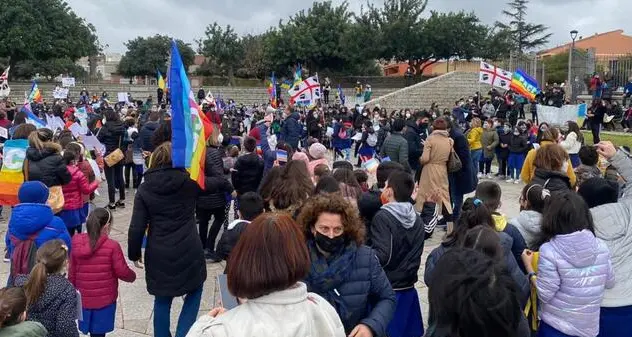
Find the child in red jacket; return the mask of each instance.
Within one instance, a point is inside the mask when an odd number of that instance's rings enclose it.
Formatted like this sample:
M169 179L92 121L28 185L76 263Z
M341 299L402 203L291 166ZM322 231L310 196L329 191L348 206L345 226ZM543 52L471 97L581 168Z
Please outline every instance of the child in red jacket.
M90 183L77 164L80 155L68 145L64 151L63 158L66 162L68 171L71 176L71 181L67 184L62 186L64 198L64 204L63 209L58 215L65 223L71 236L76 232L80 233L82 222L83 194L91 194L98 188L99 183L95 181Z
M116 304L118 296L118 280L133 283L136 278L135 272L128 266L119 243L108 236L113 220L111 212L103 208L96 208L89 216L87 220L87 233L80 233L73 237L69 269L69 280L81 294L83 319L79 323L79 330L84 334L94 336L102 336L114 330L116 311Z
M77 166L88 180L89 183L93 183L96 179L96 177L92 167L88 161L84 157L85 153L85 148L83 144L79 142L72 142L67 145L67 148L72 150L78 153ZM89 204L90 200L94 199L94 192L87 194L82 194L82 200L81 217L80 217L82 226L85 223L89 212Z

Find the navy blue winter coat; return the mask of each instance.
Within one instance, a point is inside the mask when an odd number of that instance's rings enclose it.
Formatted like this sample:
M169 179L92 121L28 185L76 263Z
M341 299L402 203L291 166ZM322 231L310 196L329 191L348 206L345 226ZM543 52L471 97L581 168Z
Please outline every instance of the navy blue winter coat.
M293 113L286 118L282 126L281 131L281 140L290 145L294 150L298 148L298 144L301 137L303 133L303 128L299 121L300 118L298 113Z
M373 250L366 246L361 246L357 250L353 268L347 281L336 289L346 306L350 318L342 320L346 332L350 333L358 324L365 324L371 329L375 337L386 336L386 329L391 320L395 310L396 303L395 294L388 279ZM318 293L311 285L307 282L308 291ZM312 248L316 245L308 245ZM325 293L320 295L326 297ZM335 303L330 303L335 307Z
M5 238L5 243L8 248L9 257L11 256L14 248L14 246L10 239L11 235L20 240L25 240L30 236L37 233L34 240L35 244L38 248L50 240L59 239L63 240L70 249L71 245L71 239L65 224L59 217L53 215L52 210L47 204L39 204L23 203L15 206L12 210L8 226L8 231Z
M456 182L456 186L458 193L464 195L473 192L476 188L478 182L476 176L477 169L472 168L470 152L468 141L462 132L455 127L450 130L450 136L454 141L454 149L461 161L462 165L462 169L456 173L452 173L452 178Z
M337 149L350 149L353 142L351 139L342 139L338 137L340 130L343 125L342 123L338 123L334 125L333 130L334 131L332 137L332 146Z
M146 151L153 152L154 148L152 141L152 137L155 131L160 125L158 121L150 121L145 123L141 129L139 133L139 137L141 144L142 150Z

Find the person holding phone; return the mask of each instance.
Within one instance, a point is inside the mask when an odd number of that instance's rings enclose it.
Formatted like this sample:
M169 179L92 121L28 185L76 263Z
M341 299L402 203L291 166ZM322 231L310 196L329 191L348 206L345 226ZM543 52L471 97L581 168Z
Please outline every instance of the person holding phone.
M227 336L258 336L262 337L323 336L346 337L342 323L335 309L321 296L307 291L307 286L301 280L305 279L311 269L309 253L302 231L288 214L266 214L258 217L247 226L231 254L227 267L227 289L241 304L230 310L220 307L199 318L188 333L188 337ZM226 294L225 289L220 289L222 294Z

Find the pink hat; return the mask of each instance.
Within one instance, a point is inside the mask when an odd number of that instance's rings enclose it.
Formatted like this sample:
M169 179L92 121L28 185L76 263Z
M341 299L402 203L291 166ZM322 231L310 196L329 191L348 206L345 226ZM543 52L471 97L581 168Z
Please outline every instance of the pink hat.
M320 159L324 158L327 152L327 151L326 147L322 144L318 143L315 143L310 146L309 151L310 156L314 159Z

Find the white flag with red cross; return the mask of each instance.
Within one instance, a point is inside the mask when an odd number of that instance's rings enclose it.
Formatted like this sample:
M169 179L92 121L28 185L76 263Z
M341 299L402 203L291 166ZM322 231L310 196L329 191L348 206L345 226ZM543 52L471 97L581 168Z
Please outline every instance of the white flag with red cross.
M507 71L485 62L481 62L480 67L479 78L479 82L491 85L502 89L509 90L512 79L513 74L511 72Z
M300 106L314 106L321 97L321 87L317 76L312 76L297 84L292 87L288 92L290 99L290 104Z
M8 97L10 94L10 88L8 82L8 75L10 68L8 66L0 76L0 98Z

